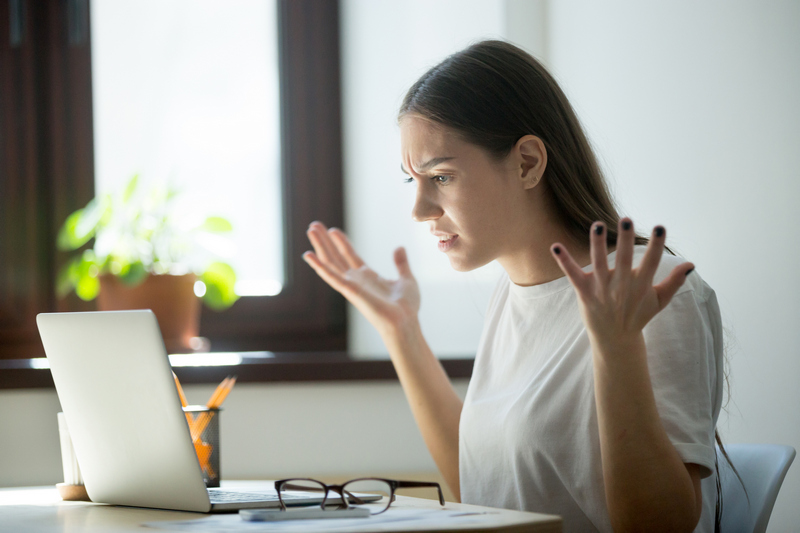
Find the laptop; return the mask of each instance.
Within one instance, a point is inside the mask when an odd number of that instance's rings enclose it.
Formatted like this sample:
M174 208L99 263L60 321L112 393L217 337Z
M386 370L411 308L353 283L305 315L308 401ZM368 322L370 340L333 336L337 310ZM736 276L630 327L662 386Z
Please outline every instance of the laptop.
M140 507L201 512L235 511L239 509L280 507L275 490L258 493L226 491L206 488L155 315L149 310L128 311L61 313L46 313L37 315L37 323L62 409L67 422L88 495L93 502ZM289 495L294 504L319 504L322 498L318 493L296 492ZM334 504L338 498L332 493L329 501Z

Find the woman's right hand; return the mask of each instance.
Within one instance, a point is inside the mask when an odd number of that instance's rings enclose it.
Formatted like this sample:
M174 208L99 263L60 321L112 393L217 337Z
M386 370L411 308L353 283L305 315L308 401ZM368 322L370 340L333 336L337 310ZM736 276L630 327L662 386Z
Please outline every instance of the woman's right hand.
M416 320L420 305L420 297L418 285L411 272L405 251L402 247L395 250L394 259L400 277L395 280L384 279L366 265L357 254L345 234L337 228L327 229L321 222L312 222L307 232L314 249L304 253L303 258L317 273L322 279L339 292L359 310L382 335L396 333L411 321Z

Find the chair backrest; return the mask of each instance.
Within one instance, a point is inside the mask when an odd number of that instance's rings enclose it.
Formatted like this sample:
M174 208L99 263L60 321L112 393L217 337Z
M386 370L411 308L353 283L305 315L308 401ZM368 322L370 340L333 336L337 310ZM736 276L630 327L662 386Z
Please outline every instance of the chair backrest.
M762 444L729 444L724 447L731 461L739 473L746 489L746 493L737 477L718 449L718 458L723 506L721 524L721 533L761 533L765 532L777 496L786 474L796 454L795 448L789 446Z

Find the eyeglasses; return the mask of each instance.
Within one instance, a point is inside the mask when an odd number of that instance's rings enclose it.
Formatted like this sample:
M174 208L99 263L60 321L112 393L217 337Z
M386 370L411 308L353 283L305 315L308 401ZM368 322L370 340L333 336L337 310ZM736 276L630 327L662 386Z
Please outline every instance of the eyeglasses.
M433 487L437 489L440 504L444 507L445 503L440 484L433 482L399 481L380 478L360 478L351 480L339 485L327 485L317 480L306 478L294 478L275 481L275 488L277 492L281 510L286 511L288 506L297 501L299 495L292 494L296 491L321 493L322 499L320 506L324 510L330 507L344 509L357 505L364 505L370 503L377 504L370 509L372 515L384 513L395 499L395 491L399 488L418 488ZM328 502L329 491L339 495L332 502Z

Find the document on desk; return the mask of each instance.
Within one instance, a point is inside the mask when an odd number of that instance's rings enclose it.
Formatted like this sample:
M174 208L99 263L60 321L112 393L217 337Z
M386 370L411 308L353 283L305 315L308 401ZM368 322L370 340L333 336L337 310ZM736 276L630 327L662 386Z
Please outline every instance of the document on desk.
M236 514L213 515L208 517L190 520L149 522L141 525L152 528L175 531L201 531L211 533L232 533L245 531L294 532L343 532L404 531L458 528L469 526L477 527L483 524L491 523L495 512L473 512L461 510L391 508L384 513L366 518L344 519L327 519L278 522L252 522L243 520Z

